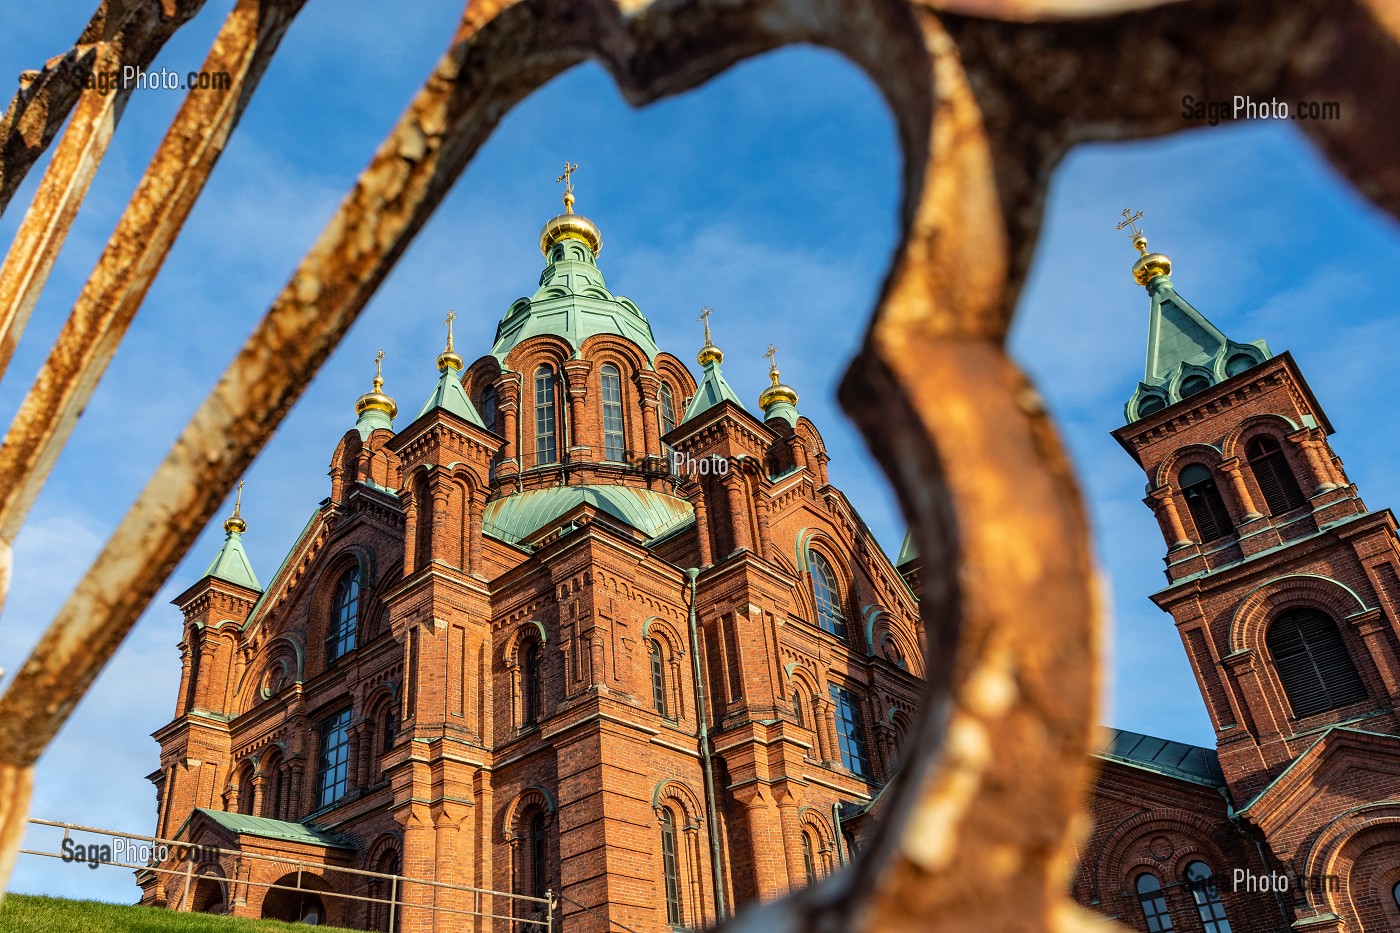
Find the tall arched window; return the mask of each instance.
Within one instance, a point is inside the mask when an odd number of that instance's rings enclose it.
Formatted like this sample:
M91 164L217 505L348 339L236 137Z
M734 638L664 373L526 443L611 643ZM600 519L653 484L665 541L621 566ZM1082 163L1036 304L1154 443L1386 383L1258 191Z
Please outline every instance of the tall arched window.
M539 898L545 897L548 890L548 840L546 814L541 810L533 816L530 825L529 843L530 863L530 895Z
M358 622L360 587L360 572L358 566L344 572L336 586L332 601L330 623L327 636L327 663L334 661L355 647Z
M839 749L843 766L858 777L869 779L870 770L859 698L855 691L830 683L829 688L832 703Z
M319 753L317 767L317 808L326 807L343 797L348 790L350 742L351 710L346 708L322 721L320 731Z
M795 687L792 693L791 698L796 725L800 727L805 727L805 723L802 705L802 692L800 687Z
M1265 640L1270 657L1296 718L1340 707L1364 699L1366 690L1336 624L1327 614L1313 608L1299 608L1284 613L1269 626Z
M817 875L815 849L810 831L804 829L801 833L802 856L806 880L809 886L817 880Z
M1225 908L1210 868L1203 861L1194 861L1186 866L1185 876L1199 913L1205 933L1231 933L1231 927L1226 917Z
M556 395L554 370L547 365L537 368L534 379L535 395L535 461L537 465L557 463Z
M497 390L494 384L488 384L482 392L480 414L485 427L494 432L498 430L496 425L498 402Z
M521 658L522 724L529 725L538 721L541 710L541 654L539 642L532 640L524 647Z
M674 817L670 808L662 808L659 817L661 832L661 850L667 917L668 923L672 926L681 926L684 922L681 895L677 842Z
M1210 470L1202 464L1192 464L1182 470L1179 479L1182 492L1202 543L1209 542L1230 532L1234 527Z
M664 717L669 718L668 711L663 653L659 642L655 639L649 639L648 644L649 661L653 701L655 711Z
M610 461L624 461L626 454L626 448L623 415L621 380L618 368L612 364L606 364L601 367L601 394L603 413L604 459Z
M677 417L673 394L668 383L662 382L660 389L660 407L659 412L661 432L664 436L677 426Z
M1143 873L1136 879L1136 890L1149 933L1174 933L1175 929L1159 880L1151 873Z
M1272 515L1278 515L1304 505L1306 501L1295 475L1276 439L1266 434L1252 439L1246 446L1246 457Z
M846 621L841 606L841 596L836 575L824 557L814 551L809 553L809 563L815 600L817 608L819 627L844 641L846 641Z

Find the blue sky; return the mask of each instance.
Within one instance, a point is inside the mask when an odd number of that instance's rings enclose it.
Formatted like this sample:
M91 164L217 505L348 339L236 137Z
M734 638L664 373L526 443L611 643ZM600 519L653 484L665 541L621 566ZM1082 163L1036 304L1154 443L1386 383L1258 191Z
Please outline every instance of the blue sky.
M578 162L578 209L599 223L606 243L599 262L614 292L631 297L651 319L659 345L689 361L699 343L698 307L710 304L727 377L746 401L766 384L763 348L775 342L784 376L832 448L832 481L847 491L889 552L898 549L904 527L886 483L834 401L834 389L861 338L895 241L898 157L890 114L868 80L846 61L816 49L792 49L740 65L703 89L634 112L598 66L581 66L541 89L507 117L250 471L244 505L249 556L265 582L328 487L327 462L372 374L375 349L384 347L386 389L410 415L431 390L446 310L458 310L458 347L469 360L488 350L496 322L514 298L534 292L540 268L538 227L559 209L555 177L566 159ZM1176 287L1230 336L1292 350L1338 431L1337 447L1372 508L1384 507L1399 484L1394 434L1366 428L1399 335L1388 276L1400 257L1395 225L1372 210L1286 123L1196 129L1162 141L1080 147L1058 168L1030 281L1022 296L1012 347L1048 399L1084 482L1112 609L1105 723L1210 746L1214 737L1172 623L1146 600L1163 582L1161 533L1142 500L1144 477L1109 435L1143 369L1148 301L1128 272L1135 253L1114 226L1123 207L1142 209L1152 246L1174 258ZM14 588L0 619L0 668L16 669L201 399L260 317L440 53L459 13L456 3L432 0L394 8L362 1L309 5L292 31L17 542ZM152 830L157 746L148 736L171 717L179 675L180 616L168 600L196 580L222 540L216 522L176 572L40 763L31 815L139 832ZM0 415L9 420L177 106L178 92L137 92L0 391ZM67 49L90 13L91 0L47 3L30 18L0 17L0 74L13 75ZM21 856L10 888L129 902L137 893L129 875ZM217 0L155 62L182 72L197 68L232 0ZM36 168L0 223L0 239L9 243L41 173Z

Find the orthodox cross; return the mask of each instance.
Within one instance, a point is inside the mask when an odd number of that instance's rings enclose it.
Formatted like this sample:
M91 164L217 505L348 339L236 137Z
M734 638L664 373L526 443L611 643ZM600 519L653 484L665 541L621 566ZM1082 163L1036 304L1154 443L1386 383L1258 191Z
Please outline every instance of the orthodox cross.
M702 312L697 319L704 323L705 342L706 346L711 345L711 337L710 326L708 320L709 316L713 313L713 309L707 306L702 306Z
M448 328L447 347L448 351L453 350L453 322L456 316L455 311L450 310L444 322Z
M1144 212L1140 211L1133 213L1131 208L1122 210L1122 215L1125 219L1116 225L1116 229L1121 230L1128 229L1134 238L1142 236L1142 231L1135 223L1144 217Z
M241 510L241 495L245 484L243 480L240 480L236 493L236 500L234 512L235 516L239 515Z
M375 358L376 370L376 380L382 382L382 360L385 356L384 351L380 348Z
M764 357L768 359L770 363L770 372L776 372L777 370L775 359L777 348L770 344L765 352Z
M572 205L574 201L573 188L571 179L571 175L579 168L578 164L566 161L564 172L556 179L556 183L561 183L565 184L564 203L566 208L566 212L572 213Z

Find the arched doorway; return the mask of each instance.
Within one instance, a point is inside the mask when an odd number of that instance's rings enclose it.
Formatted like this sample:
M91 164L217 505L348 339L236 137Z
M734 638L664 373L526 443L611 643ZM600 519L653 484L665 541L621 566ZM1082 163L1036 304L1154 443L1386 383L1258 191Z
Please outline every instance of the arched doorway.
M282 888L296 888L299 876L294 872L283 876L273 883L281 887L268 890L263 901L261 918L310 925L323 925L327 923L325 903L316 890L325 890L325 883L319 877L302 872L300 881L302 890L286 890Z
M227 912L227 901L225 893L225 882L223 878L211 875L207 875L199 879L195 884L191 898L191 911L212 914L223 914Z

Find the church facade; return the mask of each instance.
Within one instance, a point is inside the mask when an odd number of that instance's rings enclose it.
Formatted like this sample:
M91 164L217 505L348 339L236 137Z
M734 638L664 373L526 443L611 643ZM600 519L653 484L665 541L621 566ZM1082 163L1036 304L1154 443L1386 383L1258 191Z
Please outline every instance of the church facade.
M1332 427L1290 353L1273 354L1265 342L1233 342L1175 290L1168 257L1147 251L1146 238L1134 227L1134 244L1141 254L1132 272L1151 300L1147 369L1114 436L1146 474L1146 502L1159 521L1166 545L1166 585L1151 598L1175 622L1216 733L1214 750L1124 731L1111 732L1091 801L1092 833L1083 843L1073 893L1079 902L1140 931L1230 933L1395 931L1400 928L1400 554L1392 512L1368 509L1329 442Z
M554 921L569 932L703 927L746 903L777 896L832 872L852 856L843 821L864 811L892 775L918 699L925 640L911 583L885 555L844 495L829 483L823 439L775 368L754 411L726 383L707 319L698 380L680 359L660 349L640 308L610 291L597 264L602 234L574 209L566 178L565 212L546 223L539 244L545 263L537 291L505 311L490 351L468 365L455 350L451 329L415 415L403 418L378 373L331 458L329 492L265 587L244 552L241 508L225 523L226 541L204 575L181 595L183 672L173 720L159 731L158 836L192 844L138 877L144 904L381 930L517 929L544 916L538 900L513 901L468 889L555 898Z

